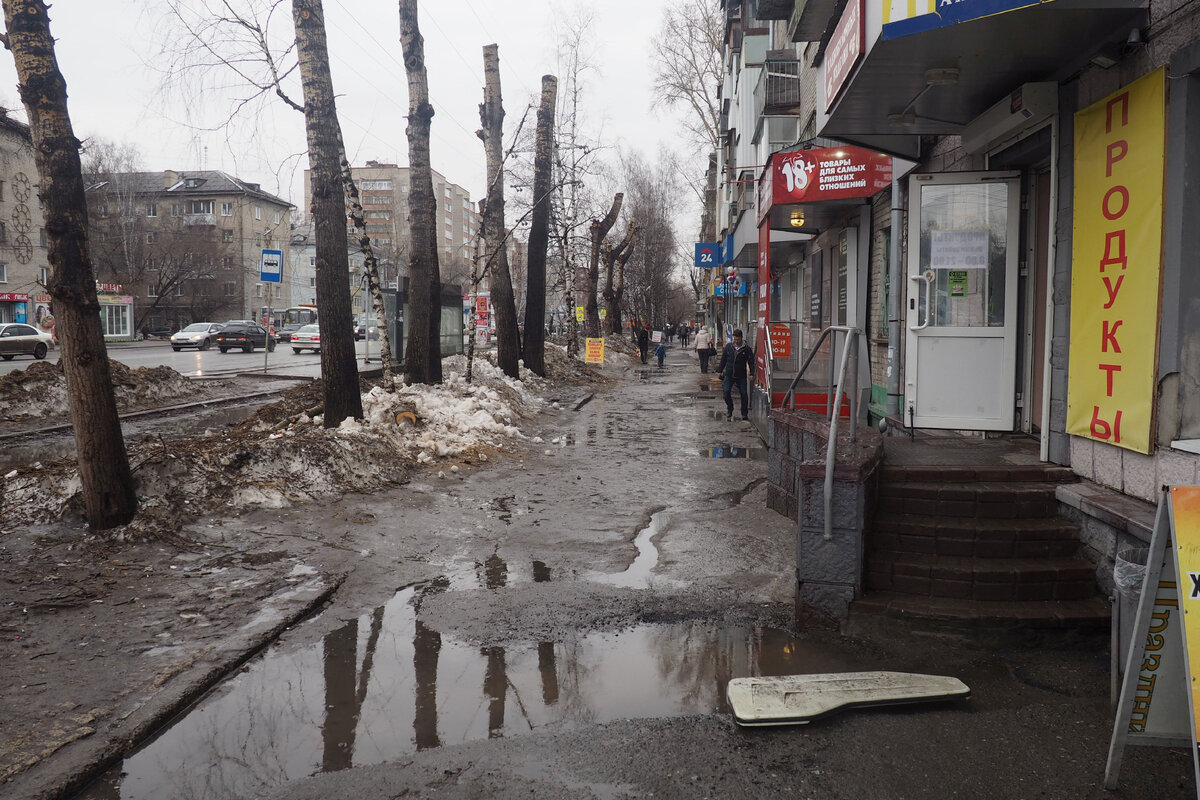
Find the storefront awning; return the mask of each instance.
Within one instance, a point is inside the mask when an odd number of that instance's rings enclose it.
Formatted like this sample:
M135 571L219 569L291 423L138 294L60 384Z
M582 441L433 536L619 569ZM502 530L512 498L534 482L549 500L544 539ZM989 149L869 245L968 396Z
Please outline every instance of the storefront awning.
M831 41L818 73L819 108L818 129L821 135L909 158L918 158L920 134L951 135L1025 82L1061 80L1080 70L1095 54L1123 44L1131 29L1145 23L1145 4L1136 0L1046 0L1022 7L1029 0L961 0L954 4L937 3L943 12L907 15L888 0L849 0L847 11L862 14L862 40L854 39L855 25L842 26L842 40Z
M759 224L769 224L774 242L779 231L816 235L836 224L851 208L869 203L872 196L889 187L893 173L893 157L855 146L807 147L774 153L765 167L757 188L757 219Z

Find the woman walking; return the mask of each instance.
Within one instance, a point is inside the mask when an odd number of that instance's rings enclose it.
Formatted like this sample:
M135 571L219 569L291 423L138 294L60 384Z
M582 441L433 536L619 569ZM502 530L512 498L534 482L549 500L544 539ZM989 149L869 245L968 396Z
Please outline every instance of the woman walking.
M710 357L715 354L715 350L711 347L711 336L708 328L703 326L697 329L693 345L699 357L701 372L708 373L708 366Z

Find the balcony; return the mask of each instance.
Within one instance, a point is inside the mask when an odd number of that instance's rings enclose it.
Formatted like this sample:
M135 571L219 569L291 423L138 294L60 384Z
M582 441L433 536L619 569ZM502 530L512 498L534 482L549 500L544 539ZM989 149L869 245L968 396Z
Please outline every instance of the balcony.
M182 224L186 226L215 226L217 221L215 213L198 213L194 214L183 214L181 217Z
M799 114L801 102L801 63L796 60L765 60L754 93L757 117Z
M795 0L793 10L788 22L788 34L791 41L796 42L820 41L826 30L835 21L835 12L839 6L837 0Z

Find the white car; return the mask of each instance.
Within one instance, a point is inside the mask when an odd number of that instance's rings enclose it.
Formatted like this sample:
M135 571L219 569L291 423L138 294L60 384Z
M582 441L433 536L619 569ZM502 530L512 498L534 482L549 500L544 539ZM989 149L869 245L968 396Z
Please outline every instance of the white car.
M225 326L221 324L209 322L197 322L189 325L171 336L170 341L173 350L177 352L186 347L195 347L199 350L209 350L217 334Z
M10 360L21 354L30 355L39 360L44 359L48 351L53 345L53 339L51 335L24 323L10 323L0 325L0 356L5 360Z
M307 349L311 350L315 353L320 352L320 336L318 324L309 324L301 327L291 334L290 344L294 352L298 354Z

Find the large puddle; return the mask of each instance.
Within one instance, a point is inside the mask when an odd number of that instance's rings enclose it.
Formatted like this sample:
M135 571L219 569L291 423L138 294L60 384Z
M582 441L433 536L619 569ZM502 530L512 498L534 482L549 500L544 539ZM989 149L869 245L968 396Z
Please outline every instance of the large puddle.
M590 633L556 641L527 641L488 647L466 644L424 626L417 614L423 593L445 589L445 581L400 591L389 603L328 634L321 644L302 649L274 648L223 684L185 716L78 796L95 800L178 797L195 800L250 796L309 775L386 762L420 750L473 740L518 735L537 729L599 723L612 720L726 712L725 686L732 677L842 671L856 667L826 650L808 649L786 632L764 628L720 627L707 623L641 626L618 633Z

